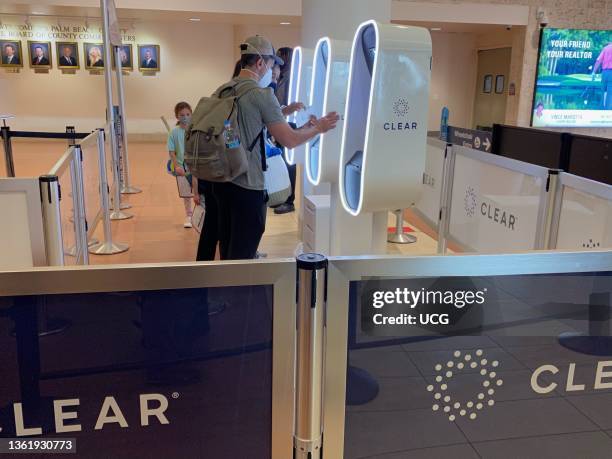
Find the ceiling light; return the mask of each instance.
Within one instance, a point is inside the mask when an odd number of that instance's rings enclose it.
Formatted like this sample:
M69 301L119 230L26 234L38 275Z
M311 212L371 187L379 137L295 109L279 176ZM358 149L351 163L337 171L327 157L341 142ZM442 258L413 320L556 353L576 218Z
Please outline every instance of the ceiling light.
M44 15L44 13L43 12L33 11L32 14L35 15Z
M189 21L195 22L199 22L202 20L199 18L193 17L188 19L190 20Z
M429 29L432 31L440 31L443 29L439 27L433 27Z
M291 25L291 22L280 22L280 25Z

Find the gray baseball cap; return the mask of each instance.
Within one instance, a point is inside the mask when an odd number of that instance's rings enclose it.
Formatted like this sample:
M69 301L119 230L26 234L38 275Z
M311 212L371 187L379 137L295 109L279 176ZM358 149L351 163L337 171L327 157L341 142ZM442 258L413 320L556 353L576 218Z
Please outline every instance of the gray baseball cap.
M247 38L240 46L241 55L255 54L259 54L266 57L270 57L274 58L275 63L280 66L284 65L284 61L276 55L276 51L269 40L262 36L258 35Z

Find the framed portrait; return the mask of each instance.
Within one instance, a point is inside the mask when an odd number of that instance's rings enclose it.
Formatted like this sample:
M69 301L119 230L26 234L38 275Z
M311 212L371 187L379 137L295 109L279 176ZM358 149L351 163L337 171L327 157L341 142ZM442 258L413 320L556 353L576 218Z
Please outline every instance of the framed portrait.
M486 93L490 93L492 92L493 80L493 75L489 74L484 76L483 87L483 92Z
M138 45L138 56L139 70L144 71L160 71L160 49L159 45Z
M36 69L50 69L52 66L52 57L51 42L35 41L28 41L28 46L30 63L30 67Z
M0 40L0 51L1 57L0 66L10 68L18 68L23 67L23 59L21 41L7 40Z
M495 85L495 93L498 94L502 94L504 93L505 85L505 76L503 75L498 75L496 76Z
M75 70L80 68L80 62L78 50L78 43L74 42L57 42L56 45L57 56L58 61L57 63L59 69L70 69Z
M120 59L121 59L122 70L134 70L133 61L133 53L131 44L127 44L121 46L119 50ZM113 68L116 68L115 55L113 51L112 56L112 60Z
M90 70L100 70L104 68L104 45L101 43L84 43L83 46L85 66L85 69Z

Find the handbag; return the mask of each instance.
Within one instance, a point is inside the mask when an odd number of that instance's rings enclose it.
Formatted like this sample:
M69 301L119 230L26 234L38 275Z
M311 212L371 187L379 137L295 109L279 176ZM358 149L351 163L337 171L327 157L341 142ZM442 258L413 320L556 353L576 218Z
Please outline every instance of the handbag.
M266 141L267 170L264 171L265 186L268 198L267 206L273 208L285 203L291 194L291 184L288 170L282 156L282 150Z

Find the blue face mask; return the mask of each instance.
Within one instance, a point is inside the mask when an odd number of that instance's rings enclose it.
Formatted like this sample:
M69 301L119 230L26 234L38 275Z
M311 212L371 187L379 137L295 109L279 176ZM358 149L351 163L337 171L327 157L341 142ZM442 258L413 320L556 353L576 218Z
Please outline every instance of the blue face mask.
M183 115L179 116L179 122L184 125L188 125L190 123L191 119L191 115Z

